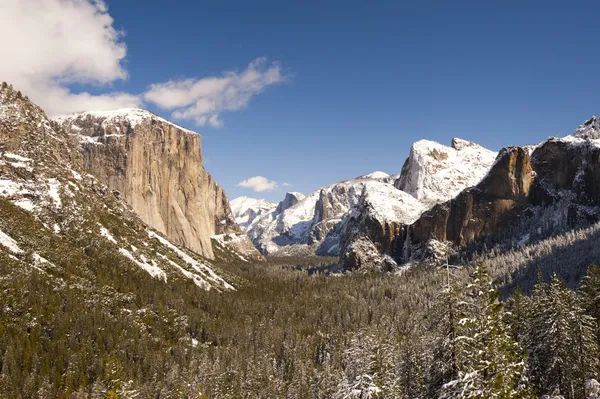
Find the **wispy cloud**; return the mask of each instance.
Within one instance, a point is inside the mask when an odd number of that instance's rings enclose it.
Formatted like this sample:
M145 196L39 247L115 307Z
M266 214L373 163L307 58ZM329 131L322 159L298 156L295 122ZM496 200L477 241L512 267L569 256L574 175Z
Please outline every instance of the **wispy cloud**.
M239 73L233 72L225 72L221 77L209 77L198 79L173 80L163 83L152 84L144 95L144 99L164 109L173 111L173 118L194 120L199 127L207 124L219 128L223 123L219 116L222 112L239 110L247 106L252 97L264 91L267 87L286 81L280 66L277 62L269 63L265 57L253 60L246 69Z
M288 187L292 186L291 184L287 182L283 182L282 185L282 187Z
M123 65L127 47L123 41L123 33L116 30L105 3L101 0L21 0L17 1L0 1L0 37L6 38L2 43L2 61L0 65L0 77L12 84L46 109L50 115L84 110L139 106L142 100L139 96L127 93L117 92L94 96L88 92L72 93L68 86L75 83L81 84L104 85L127 78L128 74Z
M224 72L220 76L200 77L149 84L147 91L143 93L131 93L115 91L97 95L85 91L73 92L70 88L74 85L91 85L96 88L110 87L115 83L129 78L125 65L127 51L124 32L115 29L114 21L104 0L0 0L0 37L6 38L2 42L2 60L0 64L0 78L12 84L45 109L51 116L88 110L102 110L126 107L143 107L145 102L154 104L162 109L171 111L174 118L192 120L199 126L222 127L221 112L240 110L245 107L253 97L270 86L286 81L278 62L269 63L266 58L257 58L240 72Z
M278 183L274 181L269 181L266 177L260 176L255 176L247 179L241 182L236 186L240 187L249 188L256 192L271 191L278 187Z

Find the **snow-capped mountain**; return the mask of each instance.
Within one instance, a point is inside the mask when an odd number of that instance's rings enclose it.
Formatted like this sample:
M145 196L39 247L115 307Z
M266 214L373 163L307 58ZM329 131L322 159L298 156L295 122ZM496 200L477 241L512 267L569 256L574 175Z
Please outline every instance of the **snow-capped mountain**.
M573 137L585 139L600 139L600 120L597 116L593 116L585 122L576 129L570 136Z
M257 199L244 196L233 199L230 202L231 209L237 223L242 229L247 230L252 224L257 217L273 211L277 208L277 204L268 201L264 199Z
M339 252L339 237L342 227L344 216L357 205L365 187L371 190L385 189L386 186L393 187L390 183L385 183L375 179L364 177L360 177L355 179L336 183L322 188L310 194L305 197L298 193L287 193L285 198L275 209L256 217L250 225L242 226L259 249L263 254L316 253L337 256ZM245 220L243 214L236 214L234 209L234 215L241 220Z
M55 119L73 138L79 141L79 148L87 170L112 190L116 190L123 199L133 208L143 221L178 245L186 247L208 258L214 258L212 237L223 234L236 234L245 237L233 217L226 194L203 167L200 135L170 122L148 111L127 108L110 111L92 111L59 117ZM253 250L243 255L256 259L261 255L248 245L237 247Z
M231 290L235 289L208 260L178 245L144 222L123 199L121 193L112 189L87 170L79 146L79 140L70 135L55 122L49 120L43 111L10 86L3 84L0 90L0 214L0 257L9 259L16 267L34 269L54 280L58 287L63 286L65 279L77 284L91 284L99 265L110 265L127 273L141 273L161 282L188 281L203 289Z
M400 176L395 183L397 188L406 192L429 205L433 205L455 197L463 189L477 184L485 175L493 163L497 154L477 144L460 139L454 137L451 147L427 140L421 140L413 144L408 158L403 168Z
M448 200L465 188L477 184L493 164L496 154L474 143L459 139L453 139L451 147L425 140L415 143L401 173L394 176L378 171L349 180L336 183L317 190L286 209L258 208L258 204L251 211L236 208L233 213L259 250L264 254L315 253L321 255L339 256L341 249L352 248L352 240L361 240L371 235L367 226L360 225L376 221L381 228L412 223L423 212L437 203ZM247 222L252 215L252 222Z

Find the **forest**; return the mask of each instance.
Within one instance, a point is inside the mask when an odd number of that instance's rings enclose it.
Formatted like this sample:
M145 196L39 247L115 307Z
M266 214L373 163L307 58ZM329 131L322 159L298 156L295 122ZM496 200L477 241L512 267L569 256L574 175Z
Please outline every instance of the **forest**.
M238 289L234 292L201 291L190 281L174 280L164 284L137 270L115 269L113 258L100 247L91 249L97 262L80 267L75 256L60 275L23 269L12 257L0 252L0 398L529 398L596 398L600 393L597 378L600 336L600 267L583 265L594 252L581 257L581 245L592 246L597 226L500 254L492 251L455 270L417 264L392 274L373 271L343 274L309 273L301 264L319 265L319 259L279 259L253 264L227 259L223 249L221 267ZM583 276L575 285L572 273Z

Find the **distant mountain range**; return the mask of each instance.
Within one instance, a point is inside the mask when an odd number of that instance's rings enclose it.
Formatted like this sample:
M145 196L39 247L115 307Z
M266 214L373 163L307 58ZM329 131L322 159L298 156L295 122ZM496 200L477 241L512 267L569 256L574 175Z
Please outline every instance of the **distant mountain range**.
M444 262L450 256L465 256L483 245L507 248L524 240L536 240L599 220L596 168L599 163L600 119L593 117L580 126L573 134L563 138L551 138L537 145L522 148L508 147L497 153L471 142L456 138L447 146L427 140L418 141L413 145L400 174L393 176L377 172L327 186L305 196L289 192L283 202L292 206L283 206L245 197L232 200L232 208L237 222L264 255L312 254L338 256L346 269L365 267L392 268L398 265L419 261Z

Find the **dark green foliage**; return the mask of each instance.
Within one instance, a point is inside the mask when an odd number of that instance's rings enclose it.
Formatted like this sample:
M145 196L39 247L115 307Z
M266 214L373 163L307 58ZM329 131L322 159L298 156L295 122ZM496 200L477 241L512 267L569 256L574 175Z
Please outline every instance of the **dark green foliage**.
M344 397L353 388L373 398L434 398L451 391L447 383L474 384L500 398L525 397L531 390L541 394L558 388L566 398L583 399L585 379L596 376L597 353L595 292L600 288L596 270L591 268L577 295L555 277L551 284L539 283L530 298L517 291L503 307L495 284L482 268L469 278L470 269L453 271L449 288L445 270L416 265L401 275L370 273L332 277L284 267L303 264L302 259L269 261L261 264L243 263L216 247L220 268L239 289L232 293L204 292L189 281L171 278L167 284L134 267L128 268L102 242L94 243L82 236L75 246L43 228L34 218L4 201L0 201L0 228L14 235L31 237L45 251L39 254L61 267L44 271L23 267L23 263L0 250L0 398L126 398L221 398L262 397L323 398ZM111 217L103 216L102 224L114 229ZM326 264L329 260L310 259L309 265ZM547 327L552 325L561 326L557 333ZM464 378L476 371L477 379Z

